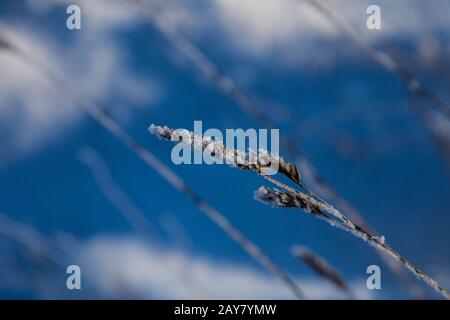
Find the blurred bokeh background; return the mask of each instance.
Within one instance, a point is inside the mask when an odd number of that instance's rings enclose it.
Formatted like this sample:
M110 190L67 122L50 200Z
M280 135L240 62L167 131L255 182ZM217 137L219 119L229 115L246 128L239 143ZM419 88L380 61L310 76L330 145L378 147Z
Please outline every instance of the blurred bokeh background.
M449 288L450 284L450 167L449 120L420 106L428 104L411 94L397 77L370 58L322 12L306 1L284 0L145 1L107 0L4 0L0 2L0 33L61 76L77 94L95 103L195 189L258 246L312 298L346 298L289 253L293 244L304 244L340 270L358 298L407 299L415 297L367 244L294 209L274 209L253 200L253 192L265 181L254 174L220 166L172 164L170 154L173 145L152 137L146 129L151 123L192 130L194 120L203 120L203 128L262 128L259 122L221 92L167 34L179 33L180 39L201 50L216 67L247 91L261 109L284 135L289 136L318 172L395 249ZM65 298L294 298L288 290L254 261L194 205L93 120L47 78L12 49L0 47L0 298ZM434 94L450 104L450 1L399 0L395 1L331 0L321 2L360 38L405 66ZM73 263L82 269L82 290L66 289L66 268ZM381 265L382 290L366 289L367 265ZM368 30L366 8L373 3L381 7L382 30ZM81 6L81 30L66 29L67 8L71 3ZM405 272L411 282L423 287L426 298L439 297ZM320 194L306 175L304 182Z

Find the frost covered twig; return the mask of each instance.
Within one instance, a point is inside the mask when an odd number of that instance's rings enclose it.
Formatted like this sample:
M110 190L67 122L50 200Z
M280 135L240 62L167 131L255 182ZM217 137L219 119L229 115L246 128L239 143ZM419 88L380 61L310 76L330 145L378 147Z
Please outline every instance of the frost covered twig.
M267 114L263 107L256 103L244 88L237 84L232 78L220 71L220 69L203 51L179 31L176 28L168 16L159 12L153 6L147 5L142 0L127 0L132 3L137 4L149 23L162 35L166 38L168 42L190 61L195 68L206 78L211 86L216 88L232 101L245 113L255 120L262 126L266 128L276 128L275 124ZM297 165L301 169L307 180L311 181L312 186L318 191L320 195L326 197L340 207L344 209L353 220L369 229L369 226L358 211L345 199L321 176L315 167L302 153L293 139L285 135L281 135L281 143L290 157L292 157ZM407 285L415 295L421 288L405 277L402 270L399 265L391 262L382 255L381 256L393 273ZM303 188L301 181L296 182Z
M318 218L327 222L331 225L346 231L359 238L390 256L403 265L417 277L422 280L446 298L450 300L450 294L435 280L429 276L419 268L411 263L385 243L384 237L378 237L365 230L357 225L353 229L337 221L328 215L313 203L309 202L307 197L303 196L298 190L293 190L289 187L279 182L270 180L286 190L272 189L262 185L255 193L255 198L263 203L282 208L291 207L297 207L311 213Z
M297 207L307 212L311 213L316 217L327 222L332 226L340 228L365 241L376 248L388 254L403 265L414 274L448 299L450 299L450 294L433 279L388 246L384 243L384 237L379 237L374 235L360 226L351 222L345 215L331 205L324 201L289 186L277 180L269 175L265 175L264 171L246 164L242 165L236 160L240 158L249 159L249 153L244 153L225 147L222 141L214 140L206 136L197 136L193 133L185 129L174 130L166 126L162 127L160 126L150 125L149 131L160 138L183 143L195 150L202 152L207 149L213 157L218 157L218 160L223 159L227 154L230 155L228 164L237 168L255 171L269 181L281 189L273 189L263 186L258 189L255 193L255 198L272 206L285 208L290 207ZM278 155L277 158L281 159Z
M152 134L170 141L180 142L196 151L202 152L206 151L219 163L225 163L231 166L242 169L255 171L259 174L266 174L271 168L275 168L294 182L300 182L300 177L299 172L296 166L287 162L280 156L263 149L259 149L258 152L251 150L244 152L226 147L221 140L213 140L207 136L199 136L185 129L175 130L166 126L157 126L152 124L148 129Z
M260 264L268 271L272 273L288 287L296 297L301 298L306 297L293 280L276 266L262 251L258 246L244 236L244 234L231 224L229 220L220 212L212 206L196 192L180 177L154 155L151 151L140 144L111 117L97 105L88 99L77 94L59 73L50 68L45 62L38 59L31 53L24 50L11 39L7 38L0 30L0 43L3 44L0 48L8 50L15 54L31 67L45 76L50 83L65 96L86 112L95 121L104 129L127 147L172 186L178 191L186 196L196 205L198 209L208 217L255 260Z
M273 154L263 149L258 150L258 153L252 150L245 152L228 148L224 145L222 141L214 140L207 136L199 136L185 129L173 129L166 126L157 126L152 124L149 128L150 133L167 140L175 142L180 142L193 149L200 152L206 151L220 163L224 163L237 168L256 172L267 179L271 179L268 173L270 164L276 163L278 171L301 185L309 194L301 193L301 199L305 198L307 203L312 203L316 206L328 212L345 225L351 228L354 227L353 223L344 215L326 202L313 194L300 182L298 170L295 165L286 162L279 155Z
M414 112L418 114L419 120L423 122L424 126L429 132L434 139L449 172L450 172L450 141L448 132L450 127L450 106L434 94L407 68L388 54L372 46L355 32L332 10L326 5L325 1L319 0L308 0L308 2L343 34L347 37L366 55L399 79L403 85L413 96L419 99L421 103L411 103ZM360 214L344 199L337 194L337 192L321 179L314 179L313 182L318 182L321 192L325 195L329 195L331 199L336 199L339 203L354 219L358 219L362 225L365 225L367 229L373 229L365 222ZM423 298L423 293L420 287L416 286L400 272L398 265L387 262L383 257L387 265L408 288L416 297ZM305 162L307 168L310 168L313 176L319 177L314 167ZM428 108L428 105L432 107L432 109ZM439 129L444 127L444 131Z
M298 245L296 245L291 248L291 252L298 260L302 261L315 271L316 273L325 278L334 284L335 286L351 296L351 292L347 283L337 270L326 261L308 248Z

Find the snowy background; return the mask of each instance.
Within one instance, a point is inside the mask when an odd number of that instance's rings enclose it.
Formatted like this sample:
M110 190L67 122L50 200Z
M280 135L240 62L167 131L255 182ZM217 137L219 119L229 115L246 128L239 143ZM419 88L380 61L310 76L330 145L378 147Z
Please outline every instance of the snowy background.
M0 47L0 298L293 298L291 293L212 223L186 197L171 186L95 122L41 74L12 51ZM285 135L291 136L322 176L380 232L391 246L450 288L450 174L449 159L411 107L414 101L398 79L370 59L307 1L281 0L147 1L142 4L201 49L221 70L249 92ZM77 94L95 102L222 213L291 277L312 298L345 298L332 285L318 277L290 254L291 245L302 244L312 249L341 271L358 298L413 298L368 244L295 210L274 209L253 200L252 194L264 181L253 173L230 169L225 166L174 166L169 158L172 144L158 140L146 130L151 123L192 130L194 120L203 120L203 128L259 128L259 124L213 86L178 49L145 17L143 8L124 0L60 1L56 0L0 1L0 32L65 78ZM362 38L406 65L430 90L446 102L450 102L450 2L411 0L385 1L331 0L324 2ZM82 291L66 289L66 266L77 263L82 269ZM373 263L382 266L382 290L366 289L366 268ZM136 225L146 230L138 233L120 211L120 191L127 192L126 203L142 218ZM82 29L69 31L66 26L68 4L79 4L82 11ZM366 29L367 5L379 4L382 16L382 30ZM423 287L428 298L439 298L431 289Z

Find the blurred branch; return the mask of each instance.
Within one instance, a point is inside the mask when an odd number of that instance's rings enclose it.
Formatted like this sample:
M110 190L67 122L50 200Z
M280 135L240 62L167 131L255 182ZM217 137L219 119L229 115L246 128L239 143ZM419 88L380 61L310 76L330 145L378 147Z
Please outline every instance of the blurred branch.
M294 257L296 257L299 261L303 261L307 265L319 275L323 277L335 285L339 289L343 291L349 298L353 298L353 294L350 289L347 283L337 270L331 265L326 261L318 255L309 249L300 245L296 245L291 248L291 252Z
M210 84L221 92L227 97L236 103L239 108L250 117L254 119L262 126L268 129L275 128L275 124L260 106L255 103L245 90L236 83L233 79L222 73L216 65L192 42L178 31L172 22L166 17L158 12L141 0L128 0L130 3L137 4L149 23L174 47L193 64L200 73L208 80ZM313 164L302 154L295 141L287 135L281 134L280 136L282 145L285 149L287 154L293 158L300 170L311 183L313 189L317 190L323 196L334 202L352 217L356 221L361 225L369 229L371 228L358 211L331 186L319 173ZM386 260L385 256L381 255L392 272L402 280L408 282L409 287L416 285L401 273L404 273L399 265ZM411 292L417 292L418 289Z
M431 136L437 141L437 145L441 148L446 144L445 149L450 149L449 139L442 135L441 130L436 130L429 126L430 119L426 114L428 108L425 106L430 106L436 111L433 118L443 117L439 122L447 122L446 126L450 126L450 106L433 93L408 69L399 62L386 53L373 47L361 37L327 6L323 0L306 0L316 9L343 34L349 38L361 51L392 74L399 78L404 87L413 95L423 102L422 104L416 104L415 109L419 108L424 109L424 112L417 112L415 113L428 118L423 121L425 128L431 131ZM450 163L447 150L442 153L447 167L450 167Z
M189 251L192 245L191 239L179 220L174 214L166 214L161 221L161 225L171 239L177 247L185 250L183 251ZM197 276L196 268L188 263L181 263L180 268L180 279L182 279L187 288L192 295L194 299L198 299L204 296L204 291Z
M280 270L261 250L257 245L244 236L244 234L231 224L225 216L206 201L201 195L196 192L180 177L166 165L157 158L151 151L140 144L111 117L93 102L75 93L70 85L66 83L64 78L47 65L45 61L41 61L32 55L33 54L24 50L15 43L13 39L9 38L0 31L0 43L4 43L4 47L14 53L31 67L44 75L52 85L71 101L81 108L95 121L108 132L127 147L165 180L175 189L183 194L195 204L199 210L203 213L220 228L255 260L268 271L274 275L291 290L294 295L298 298L304 298L305 295L290 277Z
M131 225L144 239L153 234L155 230L154 227L143 211L135 204L121 187L114 180L106 163L99 153L95 149L88 147L84 147L79 151L78 156L81 162L85 164L90 169L99 188L108 200L112 203Z
M42 294L46 292L50 286L54 286L55 290L61 290L61 286L53 281L54 276L59 274L60 270L67 267L66 260L67 252L65 247L49 238L34 228L21 222L7 216L6 214L0 213L0 235L12 242L14 251L19 259L15 264L14 257L7 256L7 265L0 265L0 274L6 279L2 279L2 285L11 286L15 291L21 286L27 289L27 293ZM1 251L4 251L4 246Z
M37 257L42 257L56 264L60 264L60 257L63 252L51 239L40 233L33 228L10 218L6 215L0 212L0 234L22 245L27 248Z
M306 0L315 8L344 35L351 39L356 46L369 57L400 79L405 88L420 99L440 113L450 121L450 106L443 101L422 84L420 80L408 69L403 66L396 60L386 53L373 47L361 37L332 11L327 6L323 0Z
M266 204L269 204L275 207L288 208L295 207L301 209L317 218L327 222L332 226L339 228L366 242L403 265L409 271L446 298L450 300L450 294L439 283L424 272L419 268L407 260L385 243L384 236L380 237L376 236L361 226L353 222L343 213L322 199L314 197L307 193L289 186L283 183L269 175L262 170L260 162L253 163L255 159L250 160L251 151L246 154L242 154L242 152L225 147L222 141L206 136L198 137L193 133L185 129L175 130L166 126L162 127L152 125L149 129L151 133L155 135L159 138L174 142L179 142L192 149L204 153L206 150L219 163L225 163L235 168L253 171L283 190L271 189L264 186L260 187L255 193L255 198ZM267 151L258 150L258 158L263 154L268 161L264 161L265 164L269 163L280 162L280 157L268 153Z
M78 154L80 161L89 167L97 183L99 188L106 197L117 209L143 239L148 239L155 234L156 229L144 213L139 207L127 194L112 177L110 170L99 152L92 148L88 147L83 147ZM193 271L188 268L185 264L179 266L181 270L174 270L181 284L185 284L189 292L196 294L198 293L198 285L193 275ZM175 227L175 217L172 217L171 223L161 223L161 225L180 247L188 242L188 236L182 230L180 226ZM168 264L168 268L173 267ZM124 288L127 286L124 284Z
M450 123L438 115L436 113L434 110L426 110L422 108L418 105L416 101L412 100L411 102L412 110L416 113L418 118L422 123L432 137L441 156L444 160L444 164L447 171L450 175Z
M385 243L384 237L379 237L374 235L369 231L355 224L355 228L352 228L342 223L331 217L327 211L322 207L318 206L315 202L301 194L298 190L292 188L270 177L264 177L284 191L277 189L272 189L262 185L255 193L255 198L260 201L271 206L281 208L290 208L295 207L312 214L317 218L326 222L332 226L341 229L366 242L404 266L409 271L444 297L450 300L450 293L436 281L416 266L407 260Z

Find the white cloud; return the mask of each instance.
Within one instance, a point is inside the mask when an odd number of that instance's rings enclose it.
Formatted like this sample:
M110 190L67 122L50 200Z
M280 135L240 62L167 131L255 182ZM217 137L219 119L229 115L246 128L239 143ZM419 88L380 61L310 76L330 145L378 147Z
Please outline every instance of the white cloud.
M129 106L148 105L160 95L161 88L154 82L127 67L128 51L113 37L114 31L127 30L144 21L138 9L124 1L94 0L28 0L29 8L39 15L56 8L65 16L65 5L76 3L82 8L82 31L73 31L71 41L61 41L37 25L24 25L22 21L9 17L9 23L2 26L5 31L14 35L17 40L38 58L63 73L66 78L80 93L100 102L113 94L122 98L116 103L123 106L107 106L122 119L130 116ZM334 41L339 34L332 25L310 5L304 1L290 0L215 0L207 10L199 10L190 2L180 1L178 6L161 1L154 7L154 2L147 2L150 8L156 8L192 38L210 25L216 25L217 39L227 37L247 54L272 57L276 53L276 66L297 66L303 63L326 66L333 62L335 58ZM31 152L43 144L59 138L79 121L81 113L51 87L42 77L10 53L2 50L0 54L0 65L2 69L0 76L0 134L9 138L0 140L0 162ZM408 37L422 44L424 38L429 39L429 31L439 28L444 31L449 30L450 22L446 14L450 9L450 3L436 2L427 3L426 14L434 19L423 20L423 1L402 0L378 2L382 9L383 31L369 31L365 28L366 10L369 1L351 0L326 1L332 9L356 31L372 42L391 37ZM350 45L350 52L359 52Z
M248 266L216 261L209 258L196 256L183 252L146 245L130 238L111 238L99 237L82 244L77 250L73 260L82 267L84 276L105 296L120 297L127 293L134 297L144 298L193 299L293 299L292 295L284 285L269 275ZM308 295L308 297L317 299L344 298L330 284L318 278L302 278L296 277L296 281ZM365 279L355 280L353 288L360 298L370 298L370 291L365 288Z
M332 29L312 7L290 0L249 0L245 1L235 0L215 0L217 10L227 31L229 32L233 41L246 48L255 51L263 51L278 46L283 46L289 43L296 42L296 39L303 39L306 37L311 37L311 32L317 35L317 32L329 36L334 33Z
M22 48L64 76L65 80L80 94L96 101L106 101L108 97L114 96L116 104L105 106L113 114L118 112L122 120L130 117L130 108L149 105L157 99L161 93L161 87L148 77L140 75L135 71L127 67L128 52L114 37L114 31L130 28L138 22L139 13L130 6L120 2L102 1L86 1L76 1L82 8L82 31L72 31L70 41L63 41L36 25L27 25L19 20L9 19L9 23L2 25L2 30ZM1 164L24 155L51 141L61 137L81 119L82 112L53 87L46 79L13 53L6 50L0 50L0 65L2 69L0 76L0 133L9 139L0 140ZM65 6L69 1L50 0L46 1L29 0L29 8L37 14L43 14L48 10L57 6L65 17ZM64 23L60 28L66 28Z
M16 55L3 49L0 53L0 65L2 69L0 76L0 123L3 137L8 137L8 139L1 139L2 156L0 161L11 160L17 152L24 152L31 151L43 141L48 141L51 137L53 131L59 131L69 124L79 120L79 113L61 95L56 92L44 77L33 69ZM9 29L8 33L13 34L16 42L27 50L31 50L38 57L44 57L45 61L52 61L57 63L58 59L51 51L50 46L44 48L31 34Z
M323 42L313 44L318 40L331 40L341 35L333 24L307 1L297 0L215 0L215 10L233 42L250 54L264 54L281 47L285 53L287 48L302 48L295 53L303 55L305 51L309 51L310 55L320 54L327 45ZM344 21L357 33L373 43L383 38L396 37L408 37L415 42L417 37L422 38L431 31L436 29L449 30L450 23L447 17L450 9L450 3L428 1L426 5L420 0L377 1L377 5L381 6L382 30L371 31L366 28L366 9L373 2L366 0L328 0L323 2L333 13ZM433 18L424 20L424 15Z

